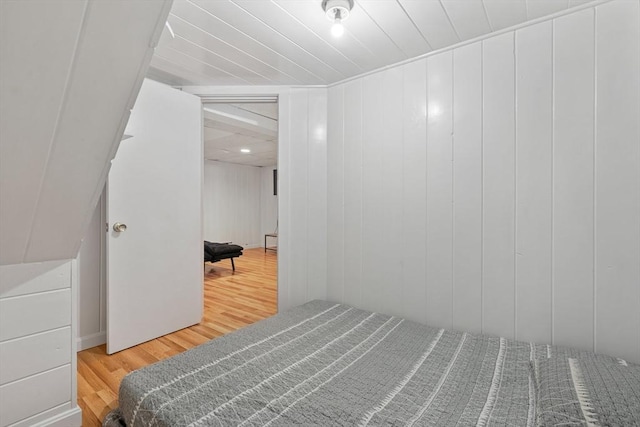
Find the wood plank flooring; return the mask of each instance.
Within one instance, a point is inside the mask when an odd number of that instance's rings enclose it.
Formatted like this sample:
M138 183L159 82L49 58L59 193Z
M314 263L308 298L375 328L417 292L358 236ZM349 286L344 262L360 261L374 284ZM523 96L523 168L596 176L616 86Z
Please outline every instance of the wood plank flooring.
M83 427L101 426L101 421L108 411L118 406L117 397L118 389L122 378L131 371L177 354L214 338L275 314L277 310L277 253L259 248L245 250L243 256L235 260L236 272L232 271L230 260L224 260L214 264L206 264L204 283L204 315L201 323L108 356L104 345L78 352L78 403L83 412Z

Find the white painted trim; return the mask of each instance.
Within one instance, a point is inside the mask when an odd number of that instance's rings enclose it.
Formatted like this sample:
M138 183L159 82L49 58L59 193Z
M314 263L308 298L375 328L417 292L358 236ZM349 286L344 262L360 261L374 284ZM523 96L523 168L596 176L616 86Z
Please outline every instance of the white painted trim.
M56 423L50 425L69 426L74 425L81 426L82 422L82 411L77 405L77 388L78 384L77 377L77 341L75 338L78 333L78 305L79 273L79 265L76 257L70 264L71 274L71 338L70 342L71 350L71 373L70 377L71 385L71 410L72 414L64 415L62 424ZM76 418L76 410L79 423L73 423L68 418Z
M290 172L290 162L288 149L289 145L289 99L292 86L183 86L181 90L204 98L209 97L218 97L223 95L232 96L243 96L256 97L262 95L266 97L276 96L278 100L278 164L279 173L278 192L278 214L280 223L288 221L288 213L291 206L288 181ZM289 266L291 262L291 255L287 249L290 245L290 235L284 226L279 235L279 251L277 263L277 281L278 311L285 310L291 307L289 300L290 287L289 280Z
M288 94L291 88L290 86L183 86L178 88L184 91L206 99L212 97L230 96L237 97L250 97L254 98L262 95L266 97L278 97L283 94Z
M242 85L238 86L198 86L190 85L188 86L177 86L176 88L206 99L215 98L219 98L223 96L227 96L236 98L247 97L254 98L262 96L266 98L273 97L278 98L283 95L288 94L291 90L296 88L307 89L320 88L322 89L327 88L327 85L271 85L249 86ZM604 1L612 1L610 0L601 0Z
M258 244L245 245L244 248L245 249L249 249L262 248L264 247L262 243L258 243Z
M80 407L76 406L57 415L40 422L31 426L33 427L81 427L82 423L82 412Z
M77 338L77 351L82 351L94 347L105 344L106 342L106 331L100 332Z
M58 406L44 411L12 424L9 427L80 427L82 423L82 412L80 407L78 407L76 403L67 402Z
M614 0L595 0L590 2L535 19L531 20L509 27L495 31L439 49L411 58L392 64L369 71L329 84L325 87L329 88L371 75L389 69L397 67L448 51L452 50L487 39L506 33L511 32L543 22L567 15L572 14L585 9L594 8L599 5L609 2Z

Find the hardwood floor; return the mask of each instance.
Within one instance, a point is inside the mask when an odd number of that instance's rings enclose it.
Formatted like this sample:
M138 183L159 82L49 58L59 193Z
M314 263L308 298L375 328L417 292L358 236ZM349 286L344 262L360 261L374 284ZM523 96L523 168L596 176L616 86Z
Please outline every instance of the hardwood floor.
M275 314L277 310L277 256L275 252L259 248L245 250L243 256L235 260L236 272L232 271L230 261L224 260L214 264L206 264L204 283L204 315L201 323L108 356L104 345L78 352L78 403L83 412L83 427L100 426L101 421L108 411L118 406L117 397L119 385L123 377L131 371L177 354L214 338Z

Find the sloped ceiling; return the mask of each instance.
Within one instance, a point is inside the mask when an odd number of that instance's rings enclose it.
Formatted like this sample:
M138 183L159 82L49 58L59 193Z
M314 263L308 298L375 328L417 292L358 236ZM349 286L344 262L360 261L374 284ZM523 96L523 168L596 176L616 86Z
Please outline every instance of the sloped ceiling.
M339 39L330 35L331 24L324 15L320 0L175 0L168 20L175 34L175 39L165 30L151 63L150 77L174 85L269 85L274 84L301 85L328 84L506 28L581 5L589 0L356 0L350 17L345 23L345 34Z
M88 0L62 1L34 0L0 0L0 265L75 258L125 127L148 65L170 9L171 1L110 1Z

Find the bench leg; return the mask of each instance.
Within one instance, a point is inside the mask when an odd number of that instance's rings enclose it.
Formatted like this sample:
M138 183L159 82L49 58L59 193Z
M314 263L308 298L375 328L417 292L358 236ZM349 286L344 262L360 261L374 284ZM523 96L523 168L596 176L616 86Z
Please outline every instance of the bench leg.
M230 258L232 266L232 270L235 271L234 259L232 258Z

